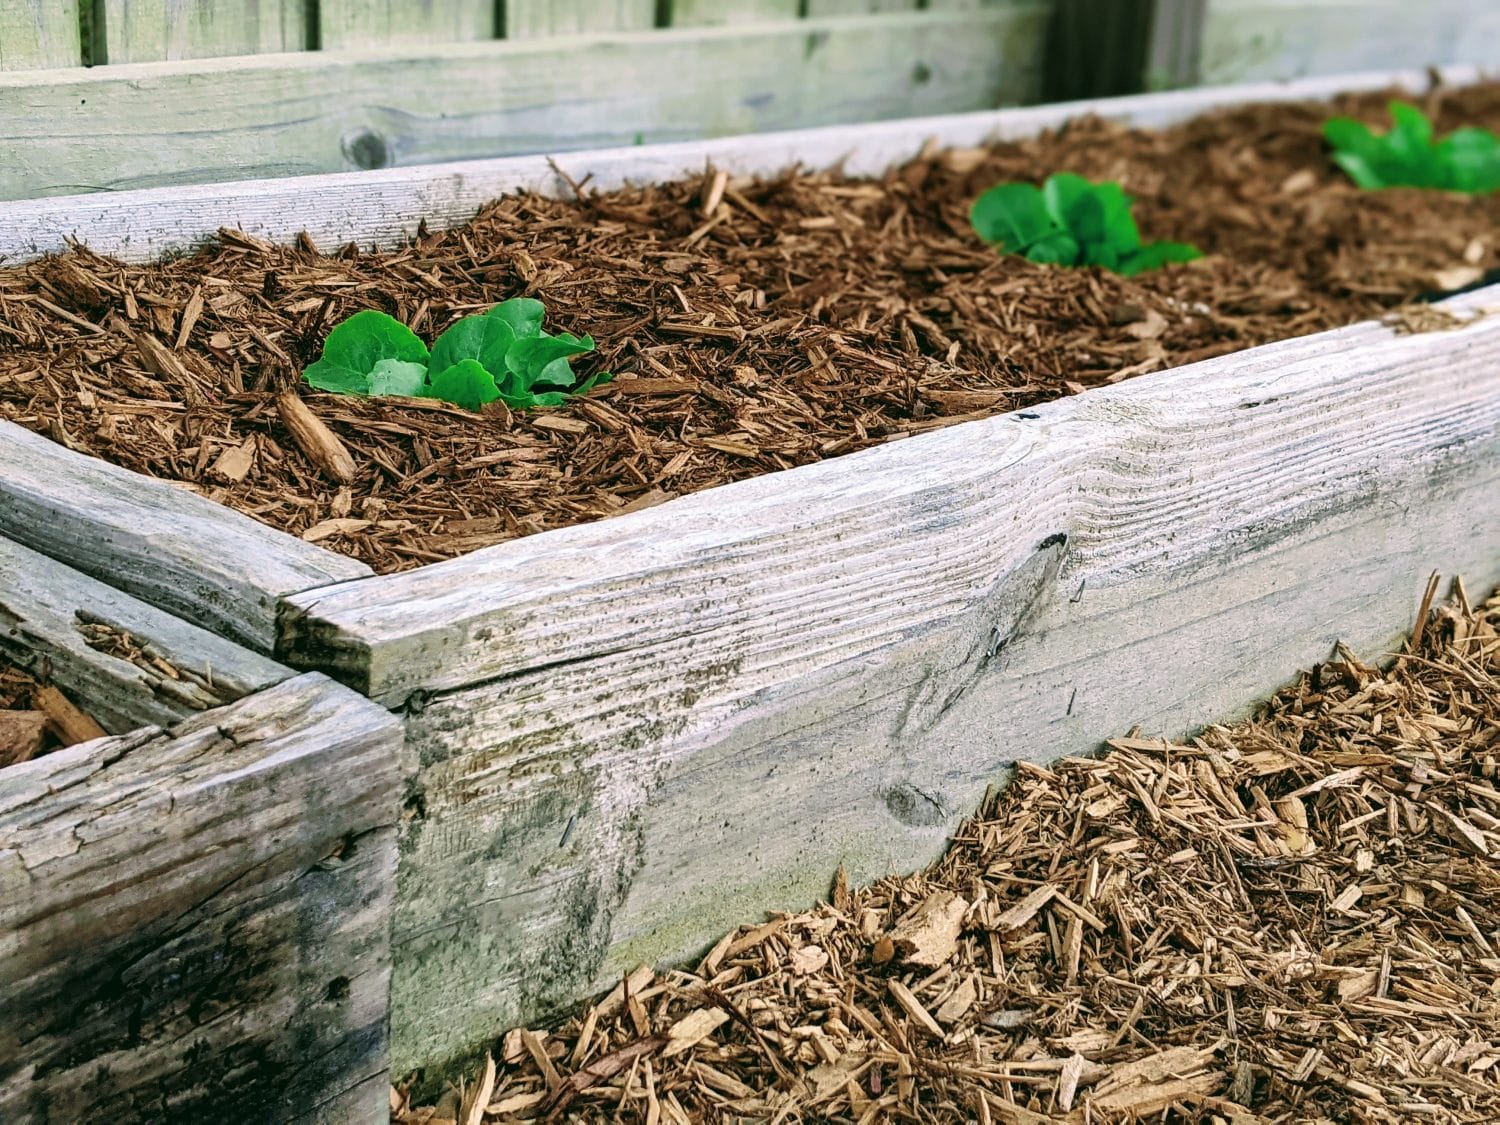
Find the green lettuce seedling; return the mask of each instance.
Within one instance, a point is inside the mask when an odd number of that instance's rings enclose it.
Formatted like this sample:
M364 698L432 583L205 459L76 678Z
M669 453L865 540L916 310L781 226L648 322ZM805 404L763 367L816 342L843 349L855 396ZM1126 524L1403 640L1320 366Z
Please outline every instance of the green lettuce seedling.
M1483 195L1500 189L1500 138L1486 128L1461 128L1436 142L1431 122L1417 106L1397 100L1388 104L1394 127L1379 136L1362 123L1346 116L1331 119L1323 125L1323 135L1334 150L1332 158L1362 190L1377 190L1395 187L1412 187Z
M451 326L434 342L431 351L409 328L382 312L367 310L354 314L329 332L322 357L303 372L304 378L314 388L337 393L437 398L475 411L498 399L515 409L562 405L567 399L610 380L609 373L597 374L576 385L569 359L595 350L592 338L542 332L544 305L532 298L513 298L491 308L486 314L464 317Z
M1117 182L1094 183L1072 173L1059 173L1049 177L1041 188L1025 183L1001 184L986 191L974 202L969 218L980 238L1007 253L1021 254L1033 262L1072 266L1101 266L1128 277L1170 263L1187 262L1203 256L1196 247L1184 243L1161 241L1143 244L1131 211L1132 200Z

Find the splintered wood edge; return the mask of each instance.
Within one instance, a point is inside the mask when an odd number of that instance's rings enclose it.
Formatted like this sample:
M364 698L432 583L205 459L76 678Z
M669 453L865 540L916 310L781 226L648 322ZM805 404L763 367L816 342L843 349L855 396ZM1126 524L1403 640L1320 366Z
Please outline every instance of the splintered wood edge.
M1429 71L1406 70L1236 85L847 126L829 126L697 141L447 163L402 168L0 202L0 261L22 261L63 250L76 239L99 253L134 262L192 249L227 225L272 242L288 242L305 230L317 244L331 246L351 240L389 247L414 236L421 220L436 230L468 221L482 205L504 194L527 190L562 199L572 195L570 180L600 191L700 174L707 163L736 174L771 174L792 166L820 169L840 165L852 175L873 175L914 156L929 142L953 148L1029 137L1089 114L1138 127L1164 127L1214 109L1247 103L1315 100L1396 86L1417 90L1429 85ZM1444 83L1457 87L1484 79L1478 67L1456 66L1438 70Z
M143 602L0 535L0 623L0 656L57 685L107 730L117 734L145 725L164 726L193 714L234 701L293 676L292 670ZM134 644L148 648L141 665L91 647L82 630L90 622L128 633Z
M263 654L274 650L279 599L285 595L373 574L365 564L300 540L186 490L73 451L12 423L0 421L0 533L179 617Z
M400 798L400 721L387 710L312 672L175 725L85 742L0 771L0 1028L38 1023L27 1049L44 1053L52 1066L0 1065L0 1115L9 1120L37 1103L78 1107L173 1083L184 1068L181 1037L153 1012L152 977L169 973L168 990L184 979L226 1009L193 1033L220 1051L240 1045L274 1046L278 1054L250 1069L257 1097L293 1100L278 1121L315 1107L348 1107L351 1120L369 1120L385 1099L384 1072L388 1065L388 919L394 884L394 822ZM174 962L196 940L222 945L220 912L239 915L237 940L252 952L258 987L228 1005L217 974L235 969ZM123 965L142 978L146 999L96 997L98 971ZM337 1007L306 986L326 953L352 987ZM100 1028L123 1027L142 1002L148 1015L143 1035L104 1041L119 1053L95 1055ZM360 848L338 883L304 879L353 840ZM315 1037L318 1057L298 1056L288 1035ZM191 1097L210 1096L185 1068ZM288 908L306 919L288 930Z
M737 482L624 516L511 541L451 561L288 597L280 654L292 665L323 667L391 706L417 691L445 690L611 653L737 633L752 638L778 616L795 613L804 638L841 627L844 633L803 649L870 649L969 605L979 589L1047 543L1063 540L1092 583L1126 582L1139 573L1179 569L1233 547L1236 539L1269 526L1273 537L1297 535L1296 512L1349 496L1373 480L1423 474L1464 445L1485 441L1500 421L1500 317L1481 317L1459 330L1401 336L1377 321L1275 343L788 471ZM1500 303L1499 285L1444 303L1461 316ZM857 608L846 601L855 580L869 585Z

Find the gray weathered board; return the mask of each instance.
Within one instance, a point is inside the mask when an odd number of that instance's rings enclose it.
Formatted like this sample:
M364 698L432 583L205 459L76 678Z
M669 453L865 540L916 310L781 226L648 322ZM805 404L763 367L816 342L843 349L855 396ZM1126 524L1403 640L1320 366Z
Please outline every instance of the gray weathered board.
M0 657L58 686L74 700L87 700L89 713L107 732L119 734L147 725L163 725L235 701L292 676L289 669L6 538L0 539ZM107 627L137 658L133 660L89 642L89 627Z
M271 177L632 142L637 137L659 140L958 111L1034 100L1040 87L1040 47L1049 9L1043 0L1010 0L976 11L927 11L733 26L608 32L568 37L340 51L130 64L89 69L0 71L0 200L239 177Z
M857 878L920 865L1010 761L1084 752L1132 724L1173 736L1236 712L1343 639L1375 658L1408 626L1427 570L1461 571L1476 588L1500 579L1500 315L1454 331L1404 336L1374 323L1286 342L694 496L602 523L550 532L400 575L346 581L277 598L280 658L333 673L404 714L406 795L394 908L393 1067L440 1066L610 979L622 966L690 954L732 924L817 897L841 861ZM137 257L193 243L227 221L278 239L306 224L319 242L395 240L426 215L436 225L461 221L484 199L518 184L566 190L540 159L14 204L0 209L0 253L50 252L76 229L105 251ZM564 171L604 185L718 166L770 173L792 160L872 171L910 155L929 137L959 145L1036 130L1085 109L1148 125L1239 100L1317 96L1423 76L1365 76L1313 83L1148 96L1107 103L570 156ZM121 525L106 507L68 498L72 536L48 552L68 556L91 529L89 568L107 575ZM131 571L136 596L176 605L176 587L213 567L189 534L161 542L171 581ZM45 509L50 464L68 464L73 496L88 494L84 459L60 447L36 448L29 504ZM242 516L223 514L224 532L285 546ZM170 503L166 484L136 479L138 504ZM1450 303L1459 312L1500 305L1494 288Z
M0 1119L10 1125L72 1125L77 1122L329 1122L371 1125L387 1113L389 940L400 725L389 713L318 674L307 674L175 725L87 742L0 771Z

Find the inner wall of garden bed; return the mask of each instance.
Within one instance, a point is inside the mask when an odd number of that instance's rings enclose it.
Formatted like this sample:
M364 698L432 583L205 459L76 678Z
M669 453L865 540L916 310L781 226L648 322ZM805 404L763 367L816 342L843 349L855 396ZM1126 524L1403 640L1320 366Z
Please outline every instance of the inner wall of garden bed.
M1495 265L1493 206L1429 196L1357 196L1339 186L1311 135L1325 110L1287 109L1297 139L1205 148L1199 162L1276 166L1276 200L1221 198L1222 217L1258 260L1175 269L1138 284L999 261L942 225L978 174L978 155L935 156L1095 113L1115 123L1165 125L1235 102L1304 100L1426 77L1379 75L619 152L416 170L7 204L5 248L30 256L84 233L95 252L141 259L240 223L211 255L143 274L80 254L7 275L8 373L41 317L79 330L78 353L122 335L98 360L122 385L56 383L34 353L0 394L48 439L8 425L0 449L0 531L295 667L325 670L404 715L406 785L393 931L393 1068L437 1067L647 961L686 956L749 914L813 901L841 862L855 880L923 865L1011 760L1089 752L1103 735L1136 725L1172 736L1235 713L1344 639L1365 655L1387 650L1411 621L1412 594L1435 561L1479 584L1500 581L1500 326L1493 287L1405 314L1221 355L1238 346L1353 320ZM268 393L290 382L332 316L387 298L398 274L426 296L398 309L424 329L530 286L567 328L638 344L604 356L622 372L616 387L540 422L532 416L442 414L446 442L492 434L494 452L540 450L566 485L571 456L662 403L690 462L616 506L592 486L555 510L586 519L695 484L687 464L716 466L699 484L827 454L801 403L816 400L876 447L387 575L194 495L65 449L113 450L83 412L125 392L143 404L116 421L116 436L163 423L159 470L241 497L211 474L226 452L288 474L271 498L297 514L375 522L351 531L406 567L390 542L435 531L438 555L468 547L446 524L390 528L306 467L267 413ZM690 260L643 301L636 326L585 322L572 274L528 240L531 225L589 242L631 222L665 229L661 261ZM773 292L741 269L737 288L693 264L748 217L781 237L827 239L848 267L911 286L893 311L870 286L782 278ZM315 254L350 240L392 242L425 218L434 230L520 183L567 198L569 182L670 181L689 171L692 185L641 190L610 205L645 208L638 218L595 216L596 234L578 235L579 207L540 200L488 214L495 250L432 234L390 259ZM771 190L729 181L716 208L711 165L743 176L839 162L855 173L902 167L957 186L931 205L912 269L880 251L850 200L921 192L898 172L873 184L783 176ZM388 488L447 469L420 407L309 398ZM1221 237L1167 178L1153 173L1141 214L1147 237ZM970 323L952 281L981 275L1015 300L1006 354ZM1109 174L1101 126L1084 126L990 164L1038 179L1037 153L1070 151L1086 172ZM1308 278L1296 273L1290 241L1323 222L1356 225ZM1378 280L1363 276L1360 226L1403 247ZM507 453L477 470L520 493L540 462ZM1027 324L1092 324L1088 356L1069 367L1067 334L1029 337ZM214 429L231 394L205 378L238 370L244 430ZM828 214L779 216L776 191L827 199ZM1080 381L1105 384L1136 366L1141 376L1001 415ZM1337 222L1294 201L1331 192L1347 210ZM202 263L258 262L222 288ZM61 386L52 408L27 419L14 405ZM1438 111L1464 97L1493 107L1491 87L1436 97ZM833 340L861 334L863 369ZM987 333L1008 305L972 306ZM635 265L612 282L623 309ZM783 456L747 422L796 447ZM154 388L181 386L184 411ZM397 447L419 460L381 467ZM216 313L221 288L242 302ZM130 279L175 279L149 292Z

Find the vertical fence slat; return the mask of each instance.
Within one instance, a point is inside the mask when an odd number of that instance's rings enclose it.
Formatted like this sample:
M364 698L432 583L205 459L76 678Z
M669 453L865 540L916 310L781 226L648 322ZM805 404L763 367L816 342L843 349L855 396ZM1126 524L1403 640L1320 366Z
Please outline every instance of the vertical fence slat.
M797 18L800 13L800 0L672 0L670 11L671 26L696 26L738 24Z
M306 0L96 0L94 42L102 47L102 61L109 64L228 56L304 50L307 45Z
M504 35L508 38L526 38L565 34L653 28L656 15L656 0L506 0Z
M0 71L55 67L78 66L82 61L78 0L0 0Z
M420 4L413 0L320 0L319 46L325 50L377 46L397 46L486 40L498 37L495 0L426 0Z
M1145 67L1144 85L1147 90L1177 89L1197 84L1207 0L1156 0Z

